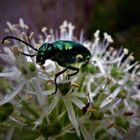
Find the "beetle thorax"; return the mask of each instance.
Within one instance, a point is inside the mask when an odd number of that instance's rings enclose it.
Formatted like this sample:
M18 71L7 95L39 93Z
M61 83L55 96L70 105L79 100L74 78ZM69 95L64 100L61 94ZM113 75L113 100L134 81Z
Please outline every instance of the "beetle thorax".
M58 51L58 49L53 46L53 45L49 43L45 43L39 48L38 53L36 58L36 62L42 65L44 64L46 60L51 59L49 60L53 60L53 58L57 55Z

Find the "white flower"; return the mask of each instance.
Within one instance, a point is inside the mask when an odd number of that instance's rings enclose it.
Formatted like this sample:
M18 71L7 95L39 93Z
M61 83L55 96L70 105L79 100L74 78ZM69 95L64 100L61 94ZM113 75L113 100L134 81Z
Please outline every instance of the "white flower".
M0 105L10 102L15 105L15 113L13 113L12 120L16 120L15 123L29 125L33 131L34 130L40 131L38 139L44 137L48 139L60 137L66 133L76 133L80 137L82 134L85 140L91 140L97 137L101 137L108 136L120 138L122 137L121 131L126 131L128 126L127 119L123 115L133 114L134 110L136 112L135 117L132 117L130 121L131 127L136 126L136 121L140 121L139 115L138 113L139 107L136 102L138 98L140 98L139 94L140 78L139 63L135 61L131 53L126 49L121 48L116 50L110 45L113 41L110 35L104 32L104 39L100 40L98 29L94 35L94 41L87 41L83 36L83 31L81 32L79 40L73 34L74 26L66 21L60 26L60 33L51 29L50 33L46 27L41 28L43 35L40 35L38 40L35 40L32 33L27 37L28 26L24 24L24 22L21 18L18 25L13 25L9 22L7 22L8 28L6 31L10 34L32 44L35 48L39 48L44 42L54 42L58 40L65 40L76 41L88 48L91 53L91 58L89 62L85 67L80 63L74 65L80 69L79 73L75 75L68 80L65 79L70 71L68 71L60 75L57 79L58 89L56 94L52 94L55 89L54 79L56 73L60 72L63 68L57 64L50 60L46 60L44 66L40 66L36 64L36 58L20 54L23 52L29 54L35 54L34 50L28 47L24 44L16 40L12 40L12 43L7 42L0 56L6 64L0 74L0 78L5 79L7 86L1 93ZM12 135L14 132L12 127L9 128ZM26 114L27 111L30 114Z

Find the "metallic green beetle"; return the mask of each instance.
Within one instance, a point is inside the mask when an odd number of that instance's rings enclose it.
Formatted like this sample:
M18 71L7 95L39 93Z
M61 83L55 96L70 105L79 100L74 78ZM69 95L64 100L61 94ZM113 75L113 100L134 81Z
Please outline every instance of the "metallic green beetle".
M83 65L83 66L87 64L89 61L91 57L91 54L87 48L81 44L73 41L69 41L63 40L56 41L52 43L45 43L38 49L34 48L33 46L26 42L18 38L11 36L6 36L2 41L3 44L4 42L4 41L11 38L19 41L25 44L37 52L37 54L29 54L22 52L20 52L24 55L29 56L31 57L36 56L36 62L41 65L42 65L46 62L45 61L49 59L56 62L61 66L65 68L65 69L61 71L55 75L55 80L54 78L55 86L56 84L54 95L57 91L58 86L56 80L57 82L57 77L63 73L67 70L69 69L75 71L74 73L68 75L68 79L72 76L78 73L79 72L79 68L75 67L72 66L72 64L84 62Z

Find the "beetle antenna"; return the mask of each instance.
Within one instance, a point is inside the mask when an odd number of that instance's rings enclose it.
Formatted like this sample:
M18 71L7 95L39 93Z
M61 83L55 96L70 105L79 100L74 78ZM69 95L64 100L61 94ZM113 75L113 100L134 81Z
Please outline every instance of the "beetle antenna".
M20 52L21 54L26 56L33 57L37 55L35 54L29 54L22 52Z
M5 40L10 39L14 39L19 41L25 44L31 48L36 51L37 51L39 50L33 47L33 46L26 42L16 37L12 36L7 36L3 38L2 43L3 44Z

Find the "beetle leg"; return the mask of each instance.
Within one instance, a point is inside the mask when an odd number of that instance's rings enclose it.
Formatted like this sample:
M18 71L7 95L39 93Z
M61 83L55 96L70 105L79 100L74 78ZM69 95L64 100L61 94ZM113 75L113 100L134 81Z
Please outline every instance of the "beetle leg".
M79 68L74 67L70 66L68 66L68 69L75 71L77 71L73 73L68 75L68 79L70 79L70 77L78 73L79 72Z
M57 80L58 76L59 76L67 70L69 68L65 68L65 69L56 74L54 79L55 85L55 92L52 94L56 94L58 87Z

